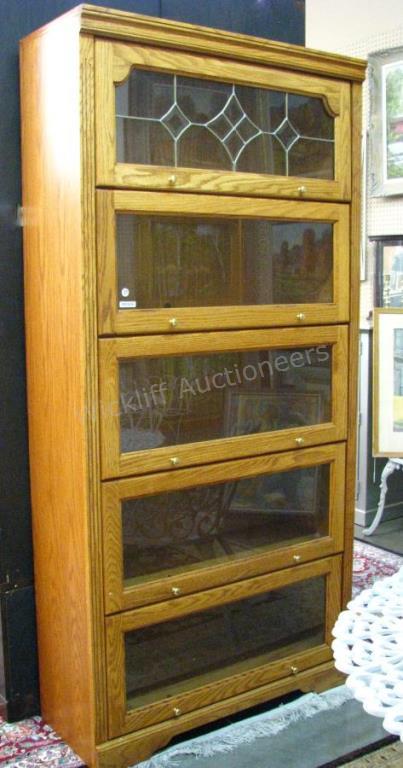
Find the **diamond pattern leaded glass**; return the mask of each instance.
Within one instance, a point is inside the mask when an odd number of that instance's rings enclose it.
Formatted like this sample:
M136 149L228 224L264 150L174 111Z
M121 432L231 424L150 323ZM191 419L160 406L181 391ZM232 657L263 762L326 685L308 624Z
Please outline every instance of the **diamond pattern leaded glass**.
M287 117L283 121L279 127L274 133L276 137L280 142L285 150L288 151L299 138L299 135Z
M265 89L233 85L172 74L161 77L159 73L148 72L147 88L139 87L137 78L144 78L146 72L133 70L128 80L116 87L117 147L118 161L171 165L178 166L186 144L187 165L195 167L227 168L233 171L255 171L327 178L334 178L334 121L327 113L320 97L303 96ZM159 104L165 104L165 111L157 117ZM156 148L153 138L158 135L161 140ZM212 141L217 141L217 150L213 149ZM162 133L155 133L157 126Z
M176 103L175 103L167 113L161 118L161 122L169 132L174 140L179 139L181 135L191 123Z

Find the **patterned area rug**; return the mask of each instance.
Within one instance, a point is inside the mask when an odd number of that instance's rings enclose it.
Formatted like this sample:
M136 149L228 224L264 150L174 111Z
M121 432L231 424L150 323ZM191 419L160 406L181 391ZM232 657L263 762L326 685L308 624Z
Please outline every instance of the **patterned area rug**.
M83 764L79 759L61 740L49 726L45 725L39 716L13 724L9 724L0 720L0 768L82 768ZM353 594L355 595L373 583L378 578L391 575L398 570L403 563L403 557L384 551L355 540L354 557L353 584ZM357 767L377 765L379 763L363 763L357 762Z
M80 768L83 764L67 745L66 746L50 727L44 724L40 717L35 717L14 724L10 724L3 721L0 726L0 768L31 768L35 766L43 768Z
M391 575L397 571L403 564L403 557L399 555L382 550L377 547L355 540L354 545L353 578L353 596L355 596L365 588L370 587L379 578Z

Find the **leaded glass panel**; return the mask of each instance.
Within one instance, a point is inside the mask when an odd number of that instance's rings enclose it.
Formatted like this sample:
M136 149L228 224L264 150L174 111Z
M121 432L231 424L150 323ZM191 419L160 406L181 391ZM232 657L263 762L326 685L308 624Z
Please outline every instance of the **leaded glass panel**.
M329 179L334 178L334 120L328 113L321 98L267 89L157 72L133 69L125 82L116 87L117 162L251 172Z

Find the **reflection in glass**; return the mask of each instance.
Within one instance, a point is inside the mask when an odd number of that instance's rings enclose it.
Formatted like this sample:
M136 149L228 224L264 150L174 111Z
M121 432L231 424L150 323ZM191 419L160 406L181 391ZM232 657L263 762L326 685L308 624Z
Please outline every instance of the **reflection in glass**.
M331 223L295 221L294 222L185 216L142 216L130 214L116 214L118 290L118 307L123 308L144 308L291 304L300 303L328 303L333 301L333 227ZM130 297L129 304L124 297Z
M329 477L329 464L272 474L264 474L232 481L157 494L123 501L122 508L124 579L133 581L148 575L155 576L169 569L170 573L179 572L198 564L210 565L244 557L256 551L280 546L286 542L295 544L328 535Z
M334 119L328 114L322 98L170 74L133 69L128 79L116 88L116 137L118 162L215 169L334 179L333 155L334 135ZM309 156L304 165L298 158L305 153ZM291 168L290 158L293 147L297 147ZM323 144L320 153L317 148L319 143Z
M177 146L176 161L175 165L186 167L191 167L195 165L194 159L197 155L197 168L219 169L228 167L228 155L225 148L212 134L206 127L200 126L190 126ZM169 164L166 161L165 165Z
M175 356L143 358L121 361L119 365L120 390L120 431L122 452L128 452L235 436L266 432L323 423L331 420L331 368L332 350L330 346L321 345L314 347Z
M332 141L333 137L333 118L326 112L322 100L304 95L288 94L288 117L295 129L301 136Z
M334 145L327 142L313 139L309 140L303 138L293 144L288 155L288 162L289 176L308 177L326 179L330 177L329 174L333 175L334 159Z
M127 710L142 705L189 690L189 680L193 687L225 678L324 643L325 621L325 577L321 576L205 611L130 632L125 635L125 661Z

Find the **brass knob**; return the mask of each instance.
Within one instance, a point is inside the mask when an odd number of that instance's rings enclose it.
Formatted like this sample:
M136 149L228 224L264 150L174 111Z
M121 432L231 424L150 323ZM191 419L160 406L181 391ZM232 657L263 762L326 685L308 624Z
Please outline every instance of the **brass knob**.
M176 466L179 465L180 461L178 457L171 457L170 461L172 466Z
M173 713L175 717L179 717L181 715L181 711L180 708L174 706Z
M181 593L181 589L178 587L174 587L176 586L172 587L172 594L175 596L179 596Z
M299 321L304 321L306 317L305 313L301 312L296 315L296 319Z
M171 318L169 321L170 326L174 328L177 327L178 323L178 322L177 318L173 317L175 318Z
M293 675L296 675L298 672L299 671L297 666L291 666L291 668L290 668Z
M168 180L170 185L175 185L177 181L177 176L175 175L171 175Z
M301 558L301 556L299 555L295 555L294 554L293 559L296 562L300 562Z
M305 441L303 437L299 437L295 438L296 445L302 446L305 442Z
M298 187L298 192L300 195L304 195L307 191L307 187L303 185Z

